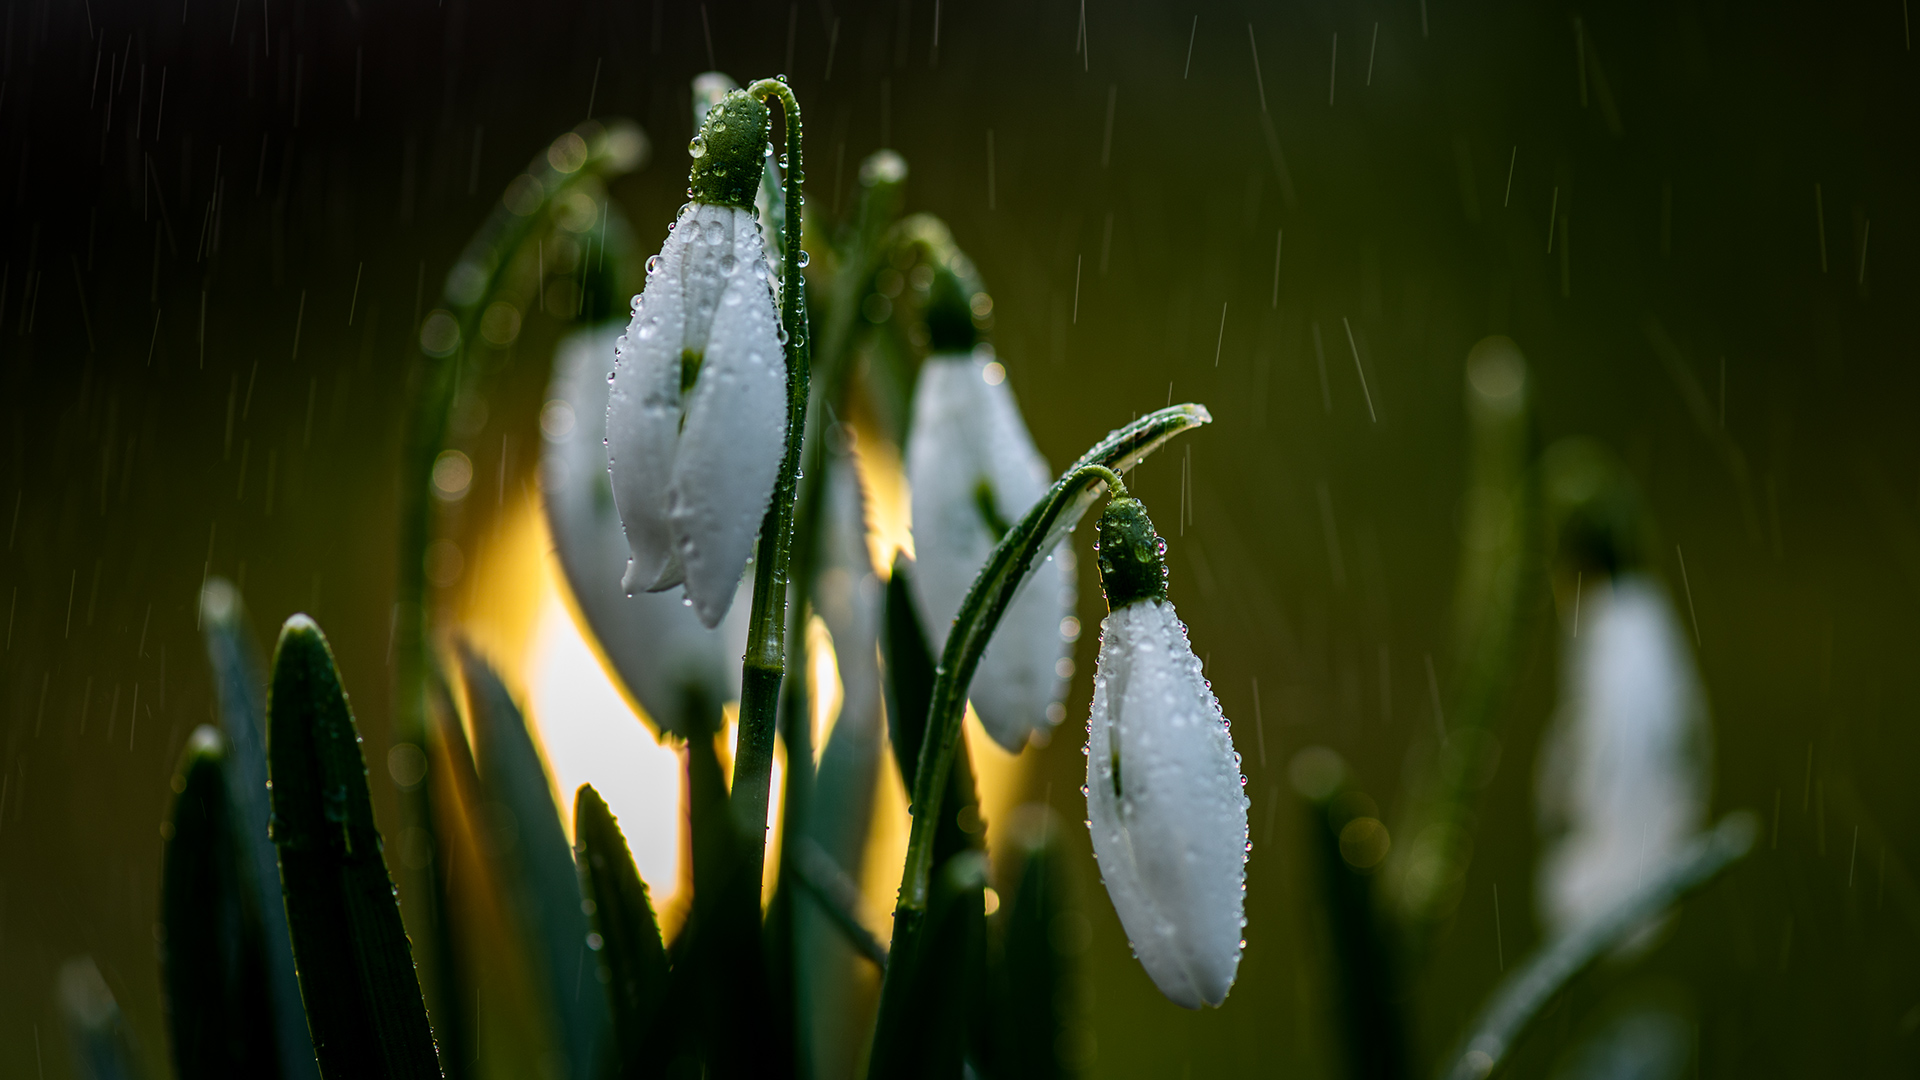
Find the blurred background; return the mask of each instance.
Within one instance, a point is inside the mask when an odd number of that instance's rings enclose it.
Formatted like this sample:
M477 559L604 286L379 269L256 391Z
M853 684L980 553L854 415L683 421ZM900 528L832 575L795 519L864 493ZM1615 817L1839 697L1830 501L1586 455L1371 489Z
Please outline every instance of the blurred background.
M1761 814L1761 850L1688 906L1652 953L1602 967L1556 1009L1515 1065L1545 1075L1563 1041L1650 995L1687 1019L1697 1075L1907 1075L1920 1065L1920 730L1912 654L1920 595L1920 435L1916 407L1915 59L1906 4L1223 3L645 0L598 3L25 0L7 5L0 56L0 529L0 607L0 1074L70 1076L54 984L65 959L93 955L156 1076L167 1047L155 954L160 834L179 748L214 707L195 610L209 574L239 583L262 636L299 610L326 626L357 710L383 822L399 812L387 761L397 466L420 324L460 248L527 160L584 118L631 117L652 139L653 162L612 185L643 249L655 250L684 194L693 74L788 75L807 112L809 214L843 217L865 155L890 146L909 162L907 205L945 218L995 294L993 341L1042 452L1059 468L1107 430L1172 399L1205 402L1217 420L1130 480L1170 534L1173 593L1237 735L1252 805L1245 961L1225 1008L1189 1014L1167 1004L1132 958L1078 826L1068 830L1077 917L1056 922L1053 946L1075 960L1073 1059L1087 1076L1339 1075L1329 933L1290 759L1309 745L1336 749L1391 829L1438 749L1436 705L1448 692L1469 467L1465 357L1485 334L1509 334L1526 358L1535 444L1583 434L1613 450L1639 483L1659 542L1648 555L1693 638L1715 728L1712 808ZM438 600L498 662L541 726L559 791L602 783L655 890L671 893L679 844L675 762L630 715L571 620L537 512L541 405L560 320L533 314L503 369L463 393L453 432L473 467L435 574ZM1501 700L1468 872L1407 992L1416 1069L1435 1062L1501 975L1543 937L1535 902L1534 760L1556 699L1565 615L1535 590ZM1101 608L1091 559L1081 559L1079 671L1051 744L981 763L990 829L1029 802L1082 821L1083 736ZM898 861L873 857L865 916L884 937ZM874 844L902 845L904 801L892 787Z

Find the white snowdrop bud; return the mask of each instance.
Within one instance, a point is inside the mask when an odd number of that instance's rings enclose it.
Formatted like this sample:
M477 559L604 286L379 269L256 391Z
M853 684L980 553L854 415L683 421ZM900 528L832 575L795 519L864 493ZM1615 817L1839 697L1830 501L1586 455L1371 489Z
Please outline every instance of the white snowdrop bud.
M1538 903L1550 932L1559 937L1610 910L1673 858L1704 825L1711 782L1711 733L1704 694L1685 633L1662 586L1642 573L1584 582L1578 626L1565 642L1561 702L1542 749L1537 785L1540 822L1550 837L1538 871Z
M1228 724L1166 594L1164 545L1138 501L1123 497L1109 503L1100 521L1098 560L1111 611L1103 623L1089 726L1087 785L1088 826L1105 886L1136 954L1157 987L1175 1004L1191 1008L1222 1004L1233 984L1244 943L1245 862L1249 851L1246 796Z
M607 417L608 453L615 499L632 553L623 587L656 592L684 584L687 597L703 624L716 627L729 608L775 485L787 438L786 364L772 268L752 203L762 169L768 111L744 92L735 91L715 106L692 146L694 200L682 208L661 251L648 261L648 279L617 352Z
M736 605L723 626L709 630L678 597L652 594L627 595L620 581L631 554L615 505L606 462L605 425L609 387L607 376L622 329L617 323L572 335L557 346L546 403L542 411L541 491L549 529L576 608L585 620L606 659L660 734L692 735L701 718L692 713L691 691L711 710L739 696L740 666L746 635L745 605Z
M911 583L935 655L943 649L953 620L975 578L1000 538L1049 488L1050 470L1033 443L1000 366L984 348L970 353L936 354L925 360L918 379L906 464L911 493L916 570ZM1049 708L1064 698L1073 646L1060 629L1075 604L1072 552L1064 543L1036 563L1031 576L1005 612L972 681L968 694L988 734L1007 751L1020 751L1032 732L1050 729Z

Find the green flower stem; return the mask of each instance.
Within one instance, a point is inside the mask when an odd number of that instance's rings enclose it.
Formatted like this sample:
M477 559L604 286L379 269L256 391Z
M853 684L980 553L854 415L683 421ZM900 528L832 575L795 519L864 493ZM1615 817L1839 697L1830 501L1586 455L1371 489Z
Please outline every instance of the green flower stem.
M746 88L752 97L778 99L784 114L786 152L785 186L788 242L783 253L782 324L787 335L788 421L786 448L771 502L762 524L754 564L754 582L748 641L743 663L742 686L731 804L756 871L764 863L771 769L781 682L784 676L788 573L793 541L793 522L809 391L811 344L808 331L804 279L800 263L803 197L802 121L798 103L785 81L762 78Z
M1752 850L1760 825L1752 812L1740 811L1727 815L1709 832L1699 836L1664 868L1607 912L1543 948L1498 987L1469 1029L1469 1034L1443 1062L1438 1074L1443 1080L1481 1080L1496 1071L1522 1035L1572 981L1596 961L1687 894L1705 886Z
M890 963L885 975L870 1076L903 1075L911 1038L908 996L912 981L911 970L927 912L941 804L959 745L968 685L992 634L1036 558L1049 551L1073 529L1104 486L1118 498L1126 494L1119 475L1181 432L1212 421L1204 406L1185 404L1156 411L1110 433L1072 466L996 545L958 611L936 672L913 788L911 833L896 910L890 956L909 958L906 963Z
M1084 464L1068 472L994 550L958 612L936 673L929 709L929 738L923 741L915 776L912 825L900 902L901 910L925 910L933 861L933 840L941 802L959 743L968 683L1006 607L1010 604L1019 580L1043 551L1041 545L1074 496L1104 481L1112 499L1127 497L1124 485L1116 471L1099 464Z

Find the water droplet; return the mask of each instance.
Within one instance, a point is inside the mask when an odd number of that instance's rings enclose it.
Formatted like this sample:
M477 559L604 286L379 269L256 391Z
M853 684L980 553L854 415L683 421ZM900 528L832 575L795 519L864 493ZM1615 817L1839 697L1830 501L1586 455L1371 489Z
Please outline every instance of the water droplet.
M697 135L689 142L688 151L691 158L698 159L704 157L707 151L707 145L703 135Z
M798 252L797 261L798 265L803 268L810 264L810 253L804 249Z
M646 271L650 276L659 270L663 262L662 256L656 254L649 257L646 263ZM640 303L639 297L636 297L633 304L633 313L638 314Z

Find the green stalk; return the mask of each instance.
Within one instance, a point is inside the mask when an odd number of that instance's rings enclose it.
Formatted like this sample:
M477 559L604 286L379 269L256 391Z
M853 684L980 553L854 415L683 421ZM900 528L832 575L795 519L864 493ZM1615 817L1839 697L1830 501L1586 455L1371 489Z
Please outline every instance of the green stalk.
M1751 812L1739 811L1724 817L1712 831L1700 835L1662 869L1606 913L1538 951L1498 987L1468 1030L1469 1034L1442 1063L1437 1075L1444 1080L1484 1080L1502 1065L1518 1040L1577 976L1684 896L1708 884L1750 851L1758 835L1759 821Z
M759 79L746 89L754 98L776 98L783 107L787 165L785 172L788 236L794 239L783 251L782 324L787 336L788 422L786 447L772 499L761 527L754 563L754 582L748 641L743 663L739 726L730 803L751 857L747 861L756 872L764 864L772 762L781 684L784 675L788 573L793 541L793 523L809 392L811 343L808 332L804 279L800 263L803 198L802 122L799 107L791 89L780 79Z
M1182 431L1210 422L1211 416L1201 405L1185 404L1156 411L1110 433L1079 459L999 542L985 563L958 612L936 673L913 787L911 831L895 915L891 960L884 980L870 1076L883 1077L909 1074L912 1038L909 995L923 925L926 920L941 805L959 746L968 685L997 624L1035 560L1069 534L1103 487Z

